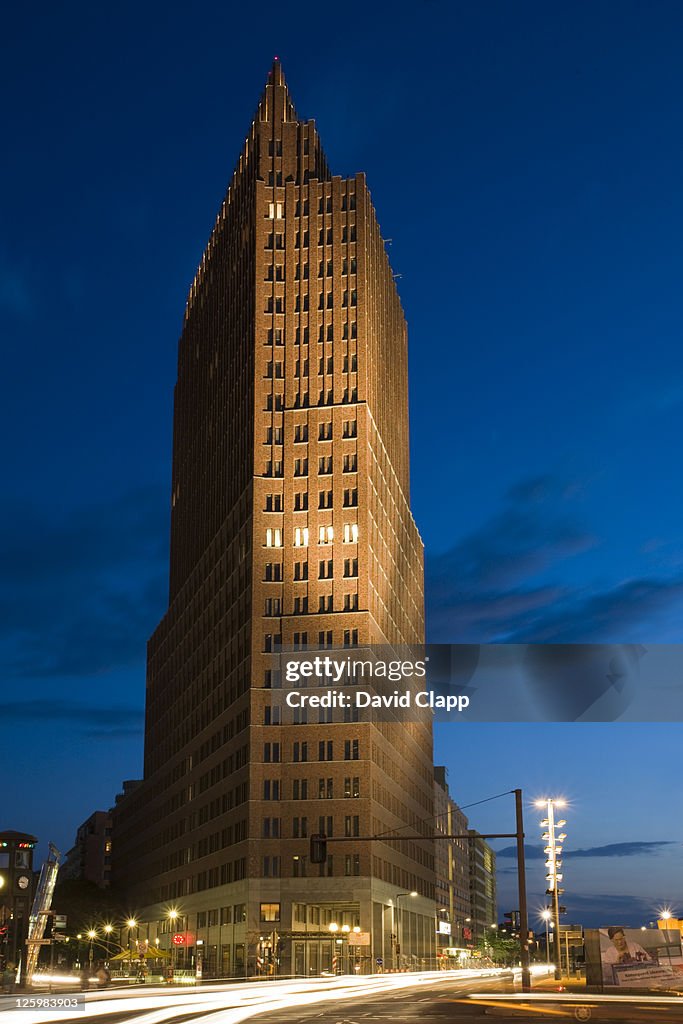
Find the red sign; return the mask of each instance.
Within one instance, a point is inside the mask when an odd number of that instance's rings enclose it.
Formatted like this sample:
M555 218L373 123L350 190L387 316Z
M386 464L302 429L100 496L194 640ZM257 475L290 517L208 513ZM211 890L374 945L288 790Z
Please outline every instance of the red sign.
M177 933L172 936L172 941L174 945L178 946L185 945L186 941L186 937L184 933Z

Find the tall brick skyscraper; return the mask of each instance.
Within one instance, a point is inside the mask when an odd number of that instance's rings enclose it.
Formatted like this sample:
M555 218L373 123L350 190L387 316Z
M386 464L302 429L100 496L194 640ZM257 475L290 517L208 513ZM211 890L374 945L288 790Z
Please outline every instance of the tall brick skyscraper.
M221 974L263 971L275 959L280 973L315 973L326 967L368 970L378 957L390 964L399 920L404 956L428 957L434 948L434 856L431 842L361 844L352 838L398 829L427 836L432 832L433 776L431 723L373 724L321 714L295 725L281 725L273 692L272 650L282 645L318 647L422 643L424 636L422 545L410 511L406 324L364 176L344 180L330 175L313 122L299 121L276 61L189 295L180 345L175 400L169 609L149 643L144 782L115 809L114 883L125 887L145 934L168 948L171 931L187 933L181 956L191 964L199 937L208 969ZM327 865L308 865L308 835L320 830L350 842L330 844Z

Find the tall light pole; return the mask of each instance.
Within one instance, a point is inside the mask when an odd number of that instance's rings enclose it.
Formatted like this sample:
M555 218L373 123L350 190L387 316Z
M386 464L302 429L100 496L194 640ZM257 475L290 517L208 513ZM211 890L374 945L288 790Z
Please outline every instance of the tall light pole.
M659 913L659 920L664 921L664 930L667 930L667 922L672 919L674 915L669 908L663 908ZM671 952L668 942L668 937L667 940L667 951L670 968L673 971Z
M400 897L417 897L418 891L414 891L398 893L395 898L396 914L396 951L399 971L401 968L401 959L403 955L402 950L402 925L401 912L399 904Z
M89 969L92 974L93 960L93 945L94 941L97 937L97 933L94 929L90 929L87 933L87 935L90 941L89 946Z
M328 927L332 940L332 960L331 965L334 975L343 973L343 940L337 937L340 929L336 922L331 922ZM338 951L337 947L341 947Z
M562 976L560 936L560 920L559 897L565 891L560 885L564 877L561 872L562 862L563 843L567 834L561 831L557 833L557 829L561 830L566 823L565 819L555 820L555 810L566 806L565 800L555 798L547 798L537 801L537 806L546 808L546 818L541 821L541 827L548 830L541 834L547 845L543 848L547 858L545 862L547 888L545 894L551 896L552 904L552 916L555 929L554 957L555 967L555 977L558 981Z
M553 914L551 909L550 911L547 906L546 909L542 911L541 915L546 924L546 962L550 965L550 920Z
M550 920L552 917L552 911L547 908L542 911L541 915L546 924L546 961L550 964Z
M134 917L130 917L126 922L128 930L128 939L129 961L129 971L130 973L132 962L132 929L137 928L138 922Z
M167 913L169 924L171 930L170 953L170 960L171 976L172 978L175 967L175 960L176 944L174 941L174 931L179 915L179 911L175 908L170 908Z
M110 958L111 954L109 943L110 938L114 928L113 924L107 923L102 927L106 937L105 941L105 945L107 956L107 960L111 959Z

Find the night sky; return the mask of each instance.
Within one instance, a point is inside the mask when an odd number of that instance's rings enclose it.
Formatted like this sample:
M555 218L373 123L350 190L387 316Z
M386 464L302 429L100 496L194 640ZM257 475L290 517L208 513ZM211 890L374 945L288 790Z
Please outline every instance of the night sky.
M5 95L0 226L3 458L0 548L3 786L1 827L28 830L67 849L88 813L110 805L123 780L141 775L145 642L166 607L172 392L185 298L273 59L280 55L299 116L316 119L333 174L365 170L409 322L413 509L426 546L429 636L435 641L679 642L683 631L683 476L679 467L683 406L681 267L683 263L682 6L676 2L567 5L490 3L241 5L220 4L14 5L5 12L0 70ZM569 919L586 923L647 923L664 904L683 912L680 725L605 724L439 726L436 759L448 765L452 794L464 805L521 785L528 799L550 793L569 797L565 874ZM511 796L468 812L481 831L512 831L514 807ZM512 856L499 859L500 911L516 907ZM542 906L543 865L529 860L531 909ZM528 811L530 845L537 845L537 812Z

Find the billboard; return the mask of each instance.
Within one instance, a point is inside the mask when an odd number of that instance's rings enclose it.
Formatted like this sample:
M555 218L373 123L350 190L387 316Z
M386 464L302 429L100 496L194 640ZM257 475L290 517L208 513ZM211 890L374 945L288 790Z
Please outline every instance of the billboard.
M615 926L598 930L599 951L603 988L652 989L666 989L679 988L683 983L683 961L680 932L655 929L631 929Z

